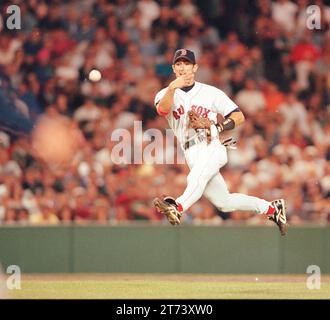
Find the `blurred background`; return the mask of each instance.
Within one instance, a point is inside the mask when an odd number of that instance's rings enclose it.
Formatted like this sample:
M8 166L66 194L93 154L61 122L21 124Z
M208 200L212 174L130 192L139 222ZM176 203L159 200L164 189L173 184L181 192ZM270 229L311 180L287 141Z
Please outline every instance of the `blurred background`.
M182 164L115 164L110 155L115 142L109 138L116 128L123 128L134 134L133 121L142 120L143 130L157 128L165 132L168 125L166 120L156 114L153 102L155 94L172 80L172 58L175 50L184 47L195 51L199 66L197 80L216 86L225 92L240 106L246 117L244 125L234 130L238 140L238 150L229 150L229 162L221 171L231 192L241 192L270 200L280 197L285 198L288 206L288 220L291 225L310 223L328 224L330 220L330 1L244 0L143 0L139 1L121 0L114 1L100 0L24 0L0 2L0 224L9 225L113 224L140 221L148 221L159 224L168 222L153 209L151 202L154 197L169 194L176 197L185 189L188 167ZM206 200L202 199L187 211L184 224L267 224L263 216L240 212L225 213L217 210ZM17 4L21 11L21 30L10 30L6 28L7 6ZM309 17L306 8L313 3L320 8L320 29L308 30L306 21ZM92 81L88 76L92 69L100 70L102 77L99 81ZM134 150L135 140L126 147Z

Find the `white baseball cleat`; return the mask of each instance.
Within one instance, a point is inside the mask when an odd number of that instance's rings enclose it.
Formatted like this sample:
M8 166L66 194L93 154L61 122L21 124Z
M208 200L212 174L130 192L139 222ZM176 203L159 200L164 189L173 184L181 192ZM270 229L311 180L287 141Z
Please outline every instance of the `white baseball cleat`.
M282 199L278 199L271 202L272 205L275 209L273 216L268 217L269 219L270 220L277 224L278 227L282 236L286 235L287 231L287 225L286 212L285 201Z
M155 207L158 212L164 214L172 225L179 225L180 223L180 219L182 215L178 210L178 207L176 203L174 198L170 197L164 197L164 199L162 200L158 198L154 199L153 203Z

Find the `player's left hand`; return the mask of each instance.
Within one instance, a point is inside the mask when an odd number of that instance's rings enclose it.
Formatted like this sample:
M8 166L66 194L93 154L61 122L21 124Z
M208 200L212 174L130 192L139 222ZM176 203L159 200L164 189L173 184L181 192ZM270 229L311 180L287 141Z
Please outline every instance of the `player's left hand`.
M200 116L196 111L192 110L191 109L188 113L189 121L189 127L195 129L195 130L200 129L205 129L206 131L208 144L211 140L211 125L215 123L209 119L210 118Z
M191 109L188 113L189 121L189 127L193 128L194 129L210 129L210 128L213 123L209 118L205 117L201 117L196 111L192 110Z

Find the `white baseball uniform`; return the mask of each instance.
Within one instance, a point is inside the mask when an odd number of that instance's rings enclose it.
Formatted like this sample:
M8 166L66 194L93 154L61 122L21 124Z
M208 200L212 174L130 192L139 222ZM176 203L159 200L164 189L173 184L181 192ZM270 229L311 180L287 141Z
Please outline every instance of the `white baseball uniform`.
M177 203L182 206L184 212L204 195L212 203L220 210L224 212L228 212L237 210L242 211L253 211L261 214L266 213L271 203L256 197L235 193L230 193L222 176L219 171L227 162L227 148L219 141L217 129L212 125L211 132L212 140L210 144L207 144L205 130L198 130L198 132L188 127L189 119L187 114L190 109L194 109L200 115L216 122L218 113L225 117L238 107L224 92L212 86L198 82L195 82L194 86L187 92L180 89L176 89L174 95L174 104L170 112L165 116L174 132L184 151L185 157L190 170L187 180L187 186L183 194L176 199ZM166 92L167 88L164 88L155 95L155 106L158 107L159 102Z

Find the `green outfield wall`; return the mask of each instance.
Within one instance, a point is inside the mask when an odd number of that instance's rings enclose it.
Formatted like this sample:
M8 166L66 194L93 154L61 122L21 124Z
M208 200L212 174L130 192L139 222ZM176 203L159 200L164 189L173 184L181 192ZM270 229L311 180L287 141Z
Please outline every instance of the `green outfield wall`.
M18 265L23 273L83 273L87 272L100 273L106 272L141 273L225 273L238 274L255 273L260 274L305 273L308 265L318 265L323 273L330 273L330 226L318 227L290 227L287 237L281 237L276 227L246 227L182 226L178 227L166 226L152 226L143 224L126 226L74 226L52 227L0 227L0 262L4 270L10 265Z

